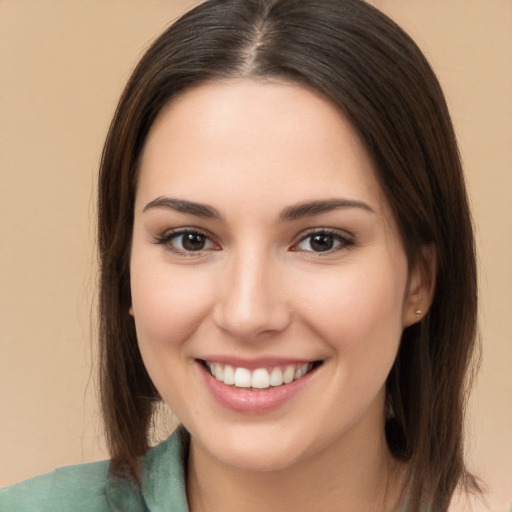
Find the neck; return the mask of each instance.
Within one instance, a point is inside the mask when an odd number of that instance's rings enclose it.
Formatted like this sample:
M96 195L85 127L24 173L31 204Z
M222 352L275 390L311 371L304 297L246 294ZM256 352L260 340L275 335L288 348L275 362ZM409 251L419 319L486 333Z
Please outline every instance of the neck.
M378 435L369 436L359 430L354 436L348 435L314 456L282 469L270 471L247 471L227 465L214 458L192 439L189 458L187 488L190 512L272 512L291 509L295 512L309 512L316 509L325 512L376 512L389 512L395 510L402 491L404 471L389 453L382 427Z

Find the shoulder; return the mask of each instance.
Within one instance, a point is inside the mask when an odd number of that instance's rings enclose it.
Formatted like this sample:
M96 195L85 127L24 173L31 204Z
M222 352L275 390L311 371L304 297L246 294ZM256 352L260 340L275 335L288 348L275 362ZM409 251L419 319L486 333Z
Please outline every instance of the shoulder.
M128 480L109 475L109 461L100 462L64 467L46 475L38 476L11 486L0 491L0 512L138 512L148 510L152 512L166 512L169 503L173 503L173 512L188 512L185 485L185 468L188 449L188 435L183 429L179 429L165 441L150 450L141 460L143 471L142 487L136 486Z
M105 487L109 465L107 461L98 462L60 468L50 473L32 478L4 489L0 490L0 511L5 512L23 512L27 511L52 512L94 512L107 511Z

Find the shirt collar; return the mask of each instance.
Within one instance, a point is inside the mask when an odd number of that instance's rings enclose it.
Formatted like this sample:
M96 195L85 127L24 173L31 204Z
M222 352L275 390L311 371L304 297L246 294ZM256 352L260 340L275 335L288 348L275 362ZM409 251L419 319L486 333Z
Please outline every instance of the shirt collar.
M142 487L137 487L131 480L115 477L108 477L106 491L109 512L167 512L171 510L175 512L189 512L187 501L185 479L190 436L183 427L179 427L168 439L150 450L141 460L142 470Z

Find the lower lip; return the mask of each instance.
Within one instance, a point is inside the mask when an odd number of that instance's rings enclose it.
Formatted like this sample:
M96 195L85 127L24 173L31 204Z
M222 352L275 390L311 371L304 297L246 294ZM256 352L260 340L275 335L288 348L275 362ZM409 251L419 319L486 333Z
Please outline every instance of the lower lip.
M198 363L201 369L207 387L216 400L223 406L236 412L245 413L260 414L272 411L277 409L285 404L298 394L311 380L312 374L316 373L316 369L309 372L301 378L288 384L283 385L260 390L256 390L245 388L239 388L222 383L212 376L202 363Z

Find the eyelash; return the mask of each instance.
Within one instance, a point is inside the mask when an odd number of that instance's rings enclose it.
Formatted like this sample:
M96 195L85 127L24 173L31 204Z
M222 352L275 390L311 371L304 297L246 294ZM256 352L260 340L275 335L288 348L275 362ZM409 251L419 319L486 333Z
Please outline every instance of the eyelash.
M211 249L186 250L177 248L172 242L175 239L188 235L198 236L204 238L205 242L211 244L216 247L220 247L213 241L211 236L204 232L195 228L182 228L168 232L167 232L157 237L155 241L156 245L163 245L169 251L176 254L186 256L195 256L200 255L205 251L207 251ZM213 250L218 250L221 248L217 248Z
M347 249L354 245L354 239L342 234L339 231L326 228L317 229L319 228L307 232L304 236L302 236L298 243L294 244L291 250L294 251L308 253L312 253L318 255L328 255L344 249ZM296 247L303 242L309 239L313 239L314 237L323 236L332 238L334 242L339 244L338 245L325 251L312 251L302 250Z
M354 240L348 236L341 235L339 231L325 228L316 228L303 235L298 242L293 245L290 250L295 252L312 253L320 256L334 253L340 250L347 249L354 245ZM182 228L173 231L167 232L159 236L155 240L155 244L165 246L167 250L178 255L189 256L196 256L201 255L206 251L212 250L212 248L203 248L196 250L188 250L177 248L172 241L186 235L190 235L202 237L205 241L213 246L214 251L220 250L219 245L213 241L211 236L203 231L193 228ZM297 247L308 239L312 239L316 236L317 237L323 236L332 239L335 246L323 251L305 250Z

